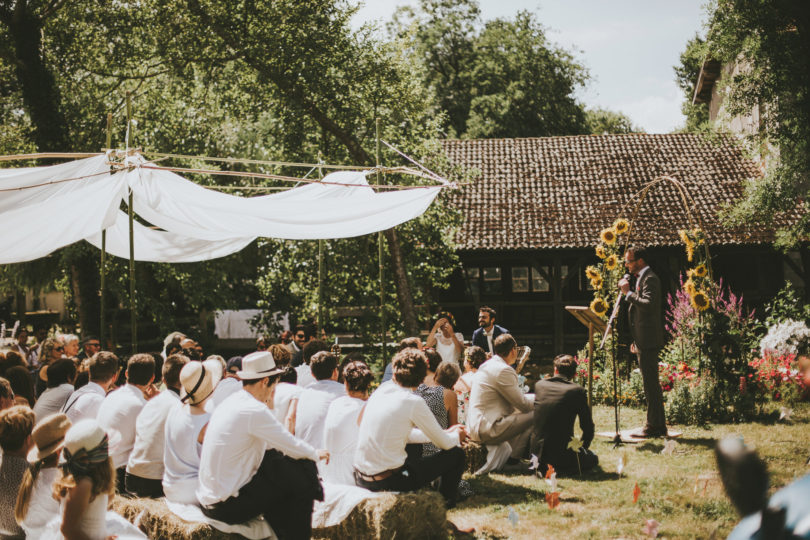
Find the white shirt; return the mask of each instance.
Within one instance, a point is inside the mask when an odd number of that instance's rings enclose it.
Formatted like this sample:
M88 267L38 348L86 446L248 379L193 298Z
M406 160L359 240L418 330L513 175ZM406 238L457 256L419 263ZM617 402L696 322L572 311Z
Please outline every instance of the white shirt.
M216 386L208 402L206 402L206 409L211 411L218 405L224 401L229 396L242 388L242 384L240 380L232 377L227 377L220 380Z
M26 538L35 539L44 537L44 529L54 516L60 516L60 503L53 498L53 483L62 477L61 469L57 467L50 467L41 469L34 483L30 497L28 511L22 524L20 525L26 534Z
M97 419L99 426L107 432L110 441L109 452L115 469L126 466L129 456L134 446L137 417L146 404L142 391L137 387L127 383L109 394L103 401L99 410Z
M203 427L210 421L211 413L206 413L194 415L187 404L177 405L173 410L165 425L165 445L163 451L164 470L162 484L166 498L173 502L198 505L196 493L202 446L198 441L199 434Z
M37 400L33 409L37 422L49 415L60 411L74 391L74 386L68 383L63 383L56 387L46 389Z
M484 332L483 332L486 337L488 344L489 348L489 352L494 355L493 335L494 333L494 324L488 332L484 329Z
M197 498L202 505L210 506L236 495L239 491L256 473L267 449L273 448L294 459L306 458L318 461L317 449L291 435L275 417L268 407L243 389L233 394L215 409L208 426L201 454Z
M281 382L277 384L274 394L274 403L273 412L279 422L283 425L289 410L291 401L298 398L304 389L296 384L286 383Z
M62 408L61 411L65 413L71 421L74 424L83 419L97 419L99 409L106 395L106 391L97 383L90 381L88 384L80 388L73 393Z
M174 391L167 389L149 400L138 415L136 420L134 445L127 464L127 472L142 478L160 480L163 476L163 470L164 430L168 415L180 401L179 395Z
M641 269L638 273L636 277L636 280L635 291L629 289L627 293L625 293L625 297L629 297L629 295L633 292L638 292L639 290L639 285L641 278L644 274L650 267L649 268L649 265Z
M336 399L346 395L344 385L332 380L322 380L311 384L299 395L296 413L295 435L309 444L316 448L323 448L323 441L324 423L330 404Z
M437 332L435 336L437 341L435 349L444 362L458 363L462 351L457 350L454 340L451 338L445 338L441 332ZM463 335L460 333L455 333L456 339L461 343L463 343Z
M359 471L367 475L373 475L402 466L407 458L405 448L414 427L420 429L428 439L441 449L449 449L459 444L458 435L445 432L438 423L425 401L418 395L396 383L392 383L378 388L368 400L359 431L357 447L354 464Z
M340 484L355 485L353 465L359 430L357 419L366 401L346 395L338 398L331 402L324 423L324 431L323 446L330 454L329 463L320 468L325 482Z
M297 375L297 385L304 388L317 381L312 374L310 366L307 364L302 364L294 368L296 369Z

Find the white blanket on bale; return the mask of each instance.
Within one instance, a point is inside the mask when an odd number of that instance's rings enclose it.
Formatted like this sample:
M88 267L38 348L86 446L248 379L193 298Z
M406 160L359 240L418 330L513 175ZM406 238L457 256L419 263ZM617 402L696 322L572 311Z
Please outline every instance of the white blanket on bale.
M334 484L324 482L324 502L315 501L312 519L312 528L323 528L337 525L347 518L353 509L364 500L379 495L357 486ZM239 534L251 540L268 539L277 538L270 526L263 518L259 517L242 524L232 525L206 517L199 506L167 501L168 508L171 512L184 521L205 523L222 532Z

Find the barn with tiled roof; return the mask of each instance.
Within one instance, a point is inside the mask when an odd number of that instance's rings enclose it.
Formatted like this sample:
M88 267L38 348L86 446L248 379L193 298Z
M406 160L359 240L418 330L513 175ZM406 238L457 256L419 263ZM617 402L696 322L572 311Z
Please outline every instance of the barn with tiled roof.
M451 203L463 211L463 223L456 239L464 268L441 299L445 307L460 312L456 317L467 336L475 325L473 314L479 304L493 305L499 312L499 322L550 356L581 345L583 334L578 322L564 312L565 305L586 303L590 296L583 274L585 266L596 261L593 249L599 232L620 216L631 218L640 191L653 179L665 175L683 182L692 198L689 207L706 232L712 249L714 270L738 293L743 293L752 305L757 306L783 286L785 278L803 278L802 252L783 255L772 248L776 229L799 217L795 215L782 216L770 227L756 225L729 228L721 222L720 210L741 199L746 182L761 174L758 164L749 159L730 137L689 134L630 134L510 139L446 140L441 145L451 164L463 170L472 182L451 194ZM679 192L673 184L667 182L650 189L636 216L632 241L653 247L655 269L672 290L677 285L679 271L685 263L677 231L690 225Z

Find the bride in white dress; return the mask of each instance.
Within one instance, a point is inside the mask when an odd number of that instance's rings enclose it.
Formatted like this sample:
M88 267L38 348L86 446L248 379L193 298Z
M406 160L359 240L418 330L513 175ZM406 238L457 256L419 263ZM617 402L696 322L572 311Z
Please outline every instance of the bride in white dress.
M146 539L145 535L122 517L108 509L109 500L115 493L115 473L108 451L108 436L95 420L87 419L76 423L68 430L65 439L61 464L63 469L61 477L53 485L53 495L60 503L61 514L50 521L43 532L42 539L84 540L133 539Z

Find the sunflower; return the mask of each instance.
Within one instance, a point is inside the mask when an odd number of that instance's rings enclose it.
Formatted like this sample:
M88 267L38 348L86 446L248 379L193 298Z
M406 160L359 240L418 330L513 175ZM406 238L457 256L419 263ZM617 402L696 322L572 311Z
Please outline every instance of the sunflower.
M694 283L690 277L683 285L683 290L687 292L690 296L690 297L695 295L697 290Z
M705 292L699 290L694 293L691 297L690 302L694 308L700 311L704 311L709 307L710 303L709 299Z
M691 239L690 239L686 230L680 230L678 231L680 239L683 243L688 245L692 243Z
M686 244L686 250L687 258L688 262L692 262L694 257L694 248L695 248L694 244L690 242Z
M607 256L607 254L604 246L600 244L596 246L595 251L597 256L601 259L605 259Z
M701 278L706 276L708 272L707 268L705 264L701 264L694 268L693 273L696 276Z
M603 316L608 310L608 306L606 302L602 299L597 297L590 303L590 309L599 316Z
M619 218L614 222L613 227L616 233L620 235L628 231L630 225L628 221L623 218Z
M617 255L613 254L606 259L605 264L606 269L610 271L614 270L617 267L618 263L618 259Z
M588 266L585 271L586 275L587 278L592 281L599 276L601 279L601 275L598 269L594 266Z
M614 245L616 241L616 231L612 228L608 228L601 231L600 235L601 241L608 245Z
M687 277L691 279L691 278L696 277L695 274L695 270L693 269L688 269L686 273Z
M699 228L695 228L692 232L692 236L698 244L703 244L704 242L704 238L703 231Z
M590 280L591 286L595 289L600 289L603 283L603 278L600 276L595 276Z

